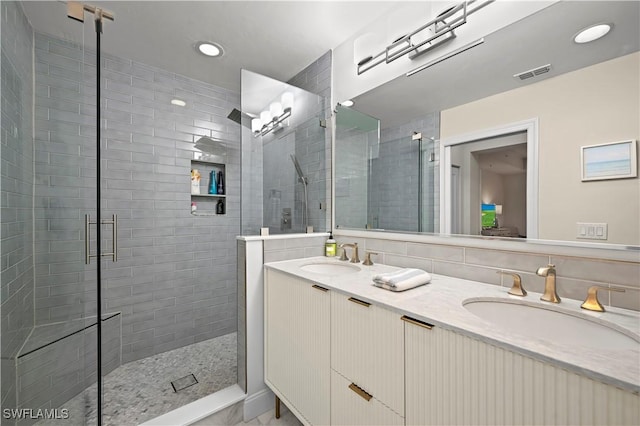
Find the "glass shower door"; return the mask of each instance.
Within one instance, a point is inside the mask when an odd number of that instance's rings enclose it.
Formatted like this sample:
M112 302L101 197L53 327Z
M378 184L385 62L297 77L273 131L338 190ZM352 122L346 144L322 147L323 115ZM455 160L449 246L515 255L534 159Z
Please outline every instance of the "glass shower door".
M96 252L97 174L96 145L97 119L95 31L93 21L89 18L85 23L73 22L66 26L63 39L32 32L34 50L23 53L34 59L32 67L20 59L21 51L5 49L5 28L3 24L2 97L13 96L18 102L11 118L2 111L2 128L13 126L17 129L9 147L2 146L3 159L19 154L19 169L15 172L20 183L17 196L9 186L13 176L2 174L3 208L15 209L17 222L23 226L16 252L24 256L24 262L15 266L21 270L21 282L14 294L3 295L3 366L2 387L15 389L15 401L4 400L1 407L15 409L7 416L3 416L3 424L30 424L42 420L62 424L96 424L99 404L97 361L98 357L97 294ZM5 307L17 298L21 300L20 312L12 312L5 318ZM13 327L16 315L22 315L19 332L5 335L4 326ZM16 40L28 33L16 29L9 37ZM9 243L3 222L3 255ZM30 171L34 179L31 194L27 182ZM30 108L35 112L33 132L29 115ZM5 362L5 349L10 350L10 362ZM31 258L35 267L30 269L26 266ZM66 13L61 3L60 14Z

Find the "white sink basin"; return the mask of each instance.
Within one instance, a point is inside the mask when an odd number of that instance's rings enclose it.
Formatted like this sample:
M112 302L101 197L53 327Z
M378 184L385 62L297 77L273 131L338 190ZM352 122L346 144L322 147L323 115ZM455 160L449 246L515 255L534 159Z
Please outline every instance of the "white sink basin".
M333 276L346 274L359 272L361 270L358 266L345 263L338 263L320 262L316 263L305 264L299 268L304 271L313 273Z
M547 341L553 343L584 346L601 349L640 349L640 337L635 336L631 333L616 326L575 313L571 313L563 311L537 303L525 302L517 302L507 299L470 299L463 302L463 306L469 311L475 315L494 324L501 329L522 335Z

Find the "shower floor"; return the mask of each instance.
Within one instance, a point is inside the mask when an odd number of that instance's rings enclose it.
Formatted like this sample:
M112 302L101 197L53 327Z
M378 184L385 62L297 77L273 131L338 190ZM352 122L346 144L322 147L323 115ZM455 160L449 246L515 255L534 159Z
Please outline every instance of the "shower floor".
M226 335L173 350L122 365L104 377L103 388L103 426L133 426L144 422L227 387L237 382L237 337L235 332ZM89 424L96 424L96 386L92 386L62 406L69 410L69 418L55 421L45 420L38 422L37 426L52 425L63 426ZM175 393L171 382L184 377L192 373L199 382Z

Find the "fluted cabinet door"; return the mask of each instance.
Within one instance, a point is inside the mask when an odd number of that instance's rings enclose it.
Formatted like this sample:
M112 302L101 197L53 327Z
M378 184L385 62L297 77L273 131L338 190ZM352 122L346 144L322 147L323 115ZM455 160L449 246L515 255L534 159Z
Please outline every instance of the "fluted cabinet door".
M640 397L634 394L508 350L494 346L455 332L438 327L430 329L405 322L406 414L406 425L446 425L469 424L516 425L542 424L547 425L640 425Z
M333 369L371 394L398 414L404 417L404 349L403 322L400 315L389 310L337 293L333 291L331 303L331 365Z
M327 425L330 421L330 294L327 290L278 271L266 270L265 303L265 382L283 401L301 421L310 424Z

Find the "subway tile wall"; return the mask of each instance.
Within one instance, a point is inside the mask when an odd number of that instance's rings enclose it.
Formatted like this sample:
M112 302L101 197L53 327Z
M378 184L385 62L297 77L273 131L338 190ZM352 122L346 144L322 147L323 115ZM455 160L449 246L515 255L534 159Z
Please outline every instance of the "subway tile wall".
M439 156L435 140L439 139L439 113L431 113L410 120L406 123L381 130L378 156L373 159L371 165L371 179L369 191L370 204L369 209L369 223L375 228L409 231L437 232L439 228L439 167ZM419 218L418 193L422 189L422 214ZM422 133L422 142L411 140L414 133ZM422 185L420 185L419 163L422 159ZM430 162L430 156L433 152L434 160ZM421 222L421 229L417 228Z
M1 364L0 407L16 408L16 357L34 323L34 302L33 233L33 133L32 129L33 91L33 33L19 3L12 1L2 1L0 5L1 53L0 65L1 83L0 204L1 208L0 221L0 352Z
M420 268L432 273L477 281L500 286L511 287L511 277L497 274L497 270L509 270L521 275L524 287L529 291L542 293L544 288L544 279L535 274L536 269L551 263L557 267L557 290L560 297L582 300L586 297L588 287L592 285L615 286L626 288L626 293L602 292L599 298L603 305L613 306L640 311L640 261L615 261L579 256L556 255L552 253L530 253L502 250L427 243L408 242L400 240L369 238L356 238L337 235L337 244L357 242L362 251L378 251L377 262L400 267Z
M16 365L18 380L20 387L18 408L47 409L62 407L70 410L70 419L75 422L84 417L86 406L82 405L82 412L71 411L80 408L72 405L62 406L68 401L96 383L96 346L97 339L95 326L83 329L84 324L82 320L75 320L77 333L70 334L37 350L21 354ZM115 315L102 321L103 358L102 356L103 374L108 374L120 365L121 325L121 315ZM27 418L16 423L20 426L34 424L36 420ZM95 407L96 403L90 404Z
M329 236L322 234L317 236L308 236L300 238L276 239L266 239L263 241L264 263L310 257L319 256L324 256L324 244Z
M238 93L126 59L103 55L102 64L102 211L103 219L118 214L118 262L104 261L103 278L104 312L122 312L122 359L124 363L231 332L236 331L236 236L240 231L240 126L226 118L231 110L240 106ZM95 53L43 34L35 34L36 96L36 166L35 226L37 244L35 318L39 325L93 313L95 302L95 260L88 268L84 263L84 214L91 213L94 219L96 162L95 136L96 132ZM190 212L190 172L195 142L204 135L226 143L226 215L193 217ZM111 228L103 226L103 251L111 249ZM172 106L170 100L177 97L186 101L187 107ZM196 200L199 212L208 206Z
M313 122L307 129L305 134L297 134L296 153L304 173L309 179L308 191L309 195L309 224L313 226L316 232L329 230L331 226L331 145L332 133L329 126L324 130ZM332 51L328 51L323 55L292 78L287 83L319 95L325 100L324 111L324 116L330 123L332 115L332 108L330 104L331 94L331 79ZM303 198L303 194L300 190L296 192L296 199ZM324 142L319 136L324 132Z

